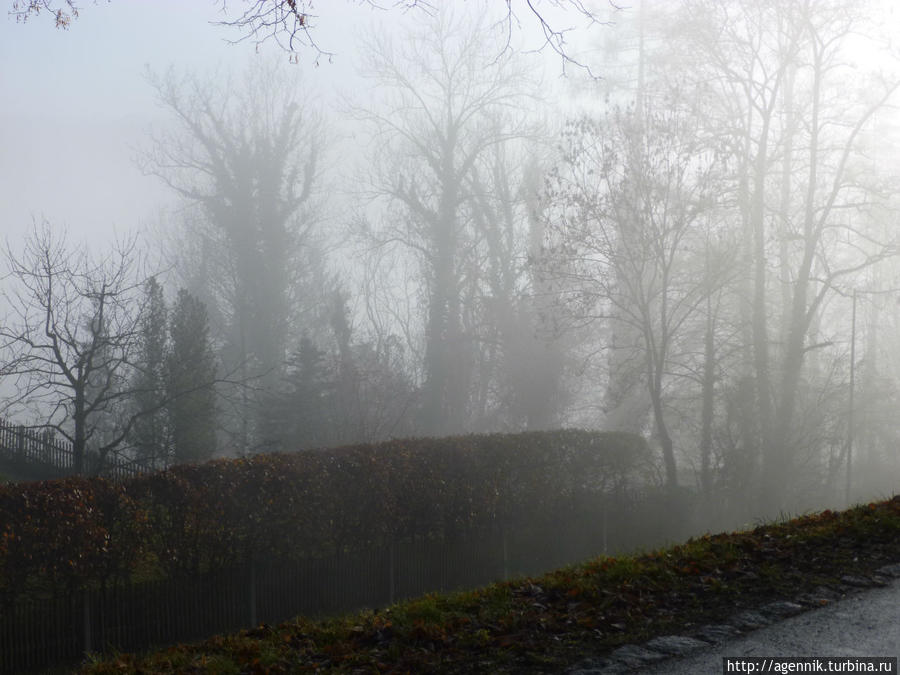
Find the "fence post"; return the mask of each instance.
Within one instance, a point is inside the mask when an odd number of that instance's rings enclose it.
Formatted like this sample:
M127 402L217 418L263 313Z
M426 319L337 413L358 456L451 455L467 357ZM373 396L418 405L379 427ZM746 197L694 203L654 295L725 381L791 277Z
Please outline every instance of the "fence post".
M507 533L506 527L501 530L502 559L502 570L503 580L505 581L509 579L509 563Z
M248 596L249 624L252 628L257 626L257 579L255 557L252 549L249 556L248 583Z
M608 556L608 506L609 508L608 500L604 494L602 517L602 536L603 554Z
M24 459L25 449L25 429L23 425L19 425L17 429L16 446L16 452L20 459Z
M89 592L86 588L82 594L83 618L83 628L84 654L89 654L92 650L92 636L91 613Z
M393 538L389 545L390 550L389 555L389 604L393 604L398 600L400 592L399 583L400 576L399 545L399 541Z
M395 560L395 548L392 541L389 544L389 567L388 571L389 579L389 604L394 604L395 600L394 570L396 565Z

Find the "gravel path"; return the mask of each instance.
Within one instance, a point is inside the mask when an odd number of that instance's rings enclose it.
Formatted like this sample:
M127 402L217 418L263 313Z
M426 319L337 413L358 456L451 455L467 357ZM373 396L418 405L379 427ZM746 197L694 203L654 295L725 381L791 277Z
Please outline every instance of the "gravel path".
M885 587L872 588L852 593L821 607L804 611L797 603L776 603L756 613L744 612L721 626L710 626L696 639L673 636L652 640L645 645L623 647L608 658L584 661L568 671L570 675L609 675L619 673L635 673L678 675L699 675L723 673L723 657L820 656L845 657L873 656L900 657L900 577L900 566L894 565L890 575L894 577ZM769 624L764 627L754 627L754 620L758 625Z

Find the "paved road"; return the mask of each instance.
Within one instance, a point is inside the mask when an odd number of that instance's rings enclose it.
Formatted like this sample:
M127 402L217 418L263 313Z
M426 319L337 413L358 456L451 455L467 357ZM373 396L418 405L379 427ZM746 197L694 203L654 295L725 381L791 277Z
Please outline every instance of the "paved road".
M849 594L824 606L797 614L802 608L798 603L773 603L762 608L760 612L740 612L723 625L709 627L699 635L705 642L683 636L658 637L643 645L627 645L607 657L586 659L567 671L568 675L617 675L621 673L638 673L650 675L715 675L723 672L723 657L900 657L900 564L884 567L878 578L888 582L886 586L857 591L846 585ZM811 599L823 597L840 598L839 594L824 588ZM861 578L845 577L848 584L855 579L859 587ZM681 657L664 657L674 653L689 654ZM749 627L768 624L764 627L747 632ZM789 616L778 621L777 616Z
M900 656L900 580L895 580L887 587L868 590L844 598L825 607L808 611L690 656L665 661L641 669L642 673L674 675L689 674L693 675L718 674L723 672L722 657L749 656L761 657L770 656Z

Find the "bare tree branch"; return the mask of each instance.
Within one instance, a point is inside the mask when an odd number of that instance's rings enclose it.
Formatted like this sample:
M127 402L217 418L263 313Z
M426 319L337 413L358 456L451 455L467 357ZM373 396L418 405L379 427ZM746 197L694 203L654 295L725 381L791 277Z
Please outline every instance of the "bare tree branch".
M219 1L222 15L236 17L210 22L215 25L236 28L241 35L231 43L252 42L258 46L272 40L296 62L301 52L312 51L316 65L324 58L330 62L338 54L317 40L316 29L323 17L314 10L315 4L312 0L242 0L238 2ZM503 38L498 54L502 54L511 49L513 35L527 24L537 26L544 41L537 51L549 49L560 57L564 74L569 65L584 71L592 77L596 77L589 66L572 53L568 37L576 31L610 23L599 18L599 13L584 0L545 0L543 8L538 0L505 0L506 12L495 24L504 27ZM52 17L57 28L68 29L80 13L81 3L76 0L13 0L8 14L23 22L45 13ZM374 10L407 12L413 9L429 16L437 10L437 3L424 0L395 0L388 2L373 0L351 0L356 4ZM549 16L548 9L566 13L573 23L561 25L561 19ZM612 0L608 0L609 6L615 10L625 9Z

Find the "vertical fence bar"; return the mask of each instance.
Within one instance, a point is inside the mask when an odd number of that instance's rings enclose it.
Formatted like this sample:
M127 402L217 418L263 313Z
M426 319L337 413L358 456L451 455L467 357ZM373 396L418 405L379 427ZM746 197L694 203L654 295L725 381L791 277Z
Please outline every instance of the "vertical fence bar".
M93 649L92 638L91 612L89 591L85 590L82 595L82 599L83 633L83 650L84 654L90 653Z
M16 453L20 460L25 460L25 435L24 428L20 425L17 430L16 447Z
M184 576L132 586L114 586L103 593L86 590L49 601L23 601L0 608L0 643L13 647L0 650L0 673L52 665L107 646L136 651L156 645L205 637L211 633L284 620L295 614L325 614L390 603L421 593L483 584L512 574L531 573L536 565L565 564L584 551L567 545L554 547L559 555L528 556L540 547L533 533L526 536L515 530L503 529L493 535L445 540L422 537L406 541L395 539L367 550L339 550L330 555L303 557L280 565L252 553L245 562L215 575ZM568 540L598 539L596 522L587 522L549 528L552 535ZM610 543L615 546L617 529L610 531ZM611 512L610 525L616 525L615 512Z
M397 556L397 548L393 540L389 545L389 564L388 568L389 578L389 604L394 604L397 598L396 579L396 574L398 565Z
M509 558L507 534L506 528L504 528L501 535L502 547L502 577L504 581L508 580L510 578L509 569Z
M253 627L257 626L257 573L255 561L255 557L251 551L249 558L248 600L249 616L249 625Z
M73 444L64 438L59 439L53 429L47 428L40 430L28 428L24 425L14 425L8 420L0 418L0 454L20 464L36 464L44 473L49 468L53 474L64 474L71 473L75 466ZM121 481L142 473L138 467L119 458L106 461L106 468L103 474L115 481Z

